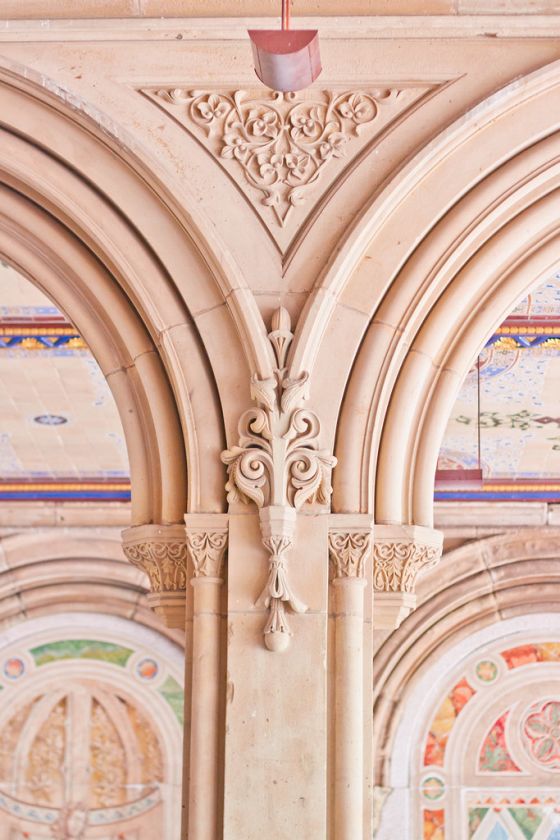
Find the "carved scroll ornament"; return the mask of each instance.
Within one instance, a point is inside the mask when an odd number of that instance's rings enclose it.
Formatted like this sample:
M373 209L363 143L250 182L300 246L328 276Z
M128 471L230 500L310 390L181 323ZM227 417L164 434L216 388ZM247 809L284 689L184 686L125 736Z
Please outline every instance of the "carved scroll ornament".
M336 460L329 452L319 447L320 423L315 413L302 408L301 404L307 397L308 374L304 371L296 380L288 377L285 362L292 336L289 313L281 307L273 316L272 329L269 335L276 361L273 377L263 380L253 375L250 394L258 405L243 413L239 423L239 444L222 453L222 461L228 465L228 501L254 502L259 508L263 543L270 555L269 575L264 591L256 603L266 605L270 614L265 630L265 645L272 650L283 650L289 642L290 631L285 613L286 604L295 612L305 612L307 608L290 590L286 568L286 555L293 545L297 511L307 502L328 503L332 491L330 479Z

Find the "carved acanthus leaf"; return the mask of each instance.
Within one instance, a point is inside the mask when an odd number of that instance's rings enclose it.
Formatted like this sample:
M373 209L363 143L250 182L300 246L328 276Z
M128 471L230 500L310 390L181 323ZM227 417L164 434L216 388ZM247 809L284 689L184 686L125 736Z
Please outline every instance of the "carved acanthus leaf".
M296 208L304 204L316 189L318 181L332 180L347 164L349 159L407 108L412 106L431 86L402 86L385 88L341 91L312 89L295 93L236 90L232 91L191 90L186 88L161 88L143 89L143 93L164 109L196 136L249 195L258 195L262 205L272 210L277 223L283 228Z
M378 592L390 592L413 593L418 574L436 565L441 557L441 547L412 541L397 542L393 541L376 541L374 545L374 589Z
M186 571L187 551L185 541L158 540L154 538L144 542L130 543L124 543L123 549L129 561L147 574L150 580L152 592L186 590Z
M337 460L327 451L319 449L320 422L316 414L299 406L308 396L308 373L304 371L296 378L286 376L286 368L276 367L274 378L260 379L254 374L251 381L251 396L260 406L248 410L241 416L238 428L239 443L222 453L222 461L228 465L228 501L254 501L260 509L269 505L288 505L299 510L307 501L316 501L321 504L328 504L332 490L330 481L331 471ZM291 334L287 310L281 309L275 315L275 324L282 325L269 335L279 365L284 361L283 344L275 343L271 338L280 331L286 339Z
M225 553L227 545L227 530L214 532L201 530L188 530L187 535L187 549L193 565L194 577L202 577L221 578Z
M365 566L367 557L371 550L372 535L370 530L344 531L332 529L329 533L329 552L332 578L363 578L365 573Z

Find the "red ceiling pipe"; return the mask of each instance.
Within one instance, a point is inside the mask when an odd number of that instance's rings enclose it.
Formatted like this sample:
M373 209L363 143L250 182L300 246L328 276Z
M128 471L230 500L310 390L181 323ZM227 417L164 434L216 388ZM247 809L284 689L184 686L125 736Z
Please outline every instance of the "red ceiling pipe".
M322 70L319 49L318 30L289 30L290 21L289 0L282 0L282 30L248 30L251 41L256 74L267 87L284 92L297 91L309 86L316 80Z

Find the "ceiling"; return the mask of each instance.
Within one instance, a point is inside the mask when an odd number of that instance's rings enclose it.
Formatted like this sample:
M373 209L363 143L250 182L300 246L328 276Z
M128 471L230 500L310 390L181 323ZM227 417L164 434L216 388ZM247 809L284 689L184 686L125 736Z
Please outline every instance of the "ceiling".
M105 379L94 358L76 329L40 290L7 265L0 263L0 499L110 499L129 500L129 471L124 436L114 400Z
M487 500L524 499L560 500L560 274L555 274L519 304L492 337L480 357L480 464L483 470L484 484L483 488L467 490L436 490L436 499L483 499ZM456 402L447 427L437 469L472 469L478 466L478 439L477 370L476 365L468 375Z

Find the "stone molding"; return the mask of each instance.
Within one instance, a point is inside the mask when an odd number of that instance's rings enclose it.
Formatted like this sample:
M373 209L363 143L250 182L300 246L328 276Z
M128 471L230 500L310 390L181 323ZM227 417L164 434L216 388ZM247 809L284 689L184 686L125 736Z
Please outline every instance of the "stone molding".
M328 541L331 581L357 578L364 579L367 572L367 561L372 552L373 536L372 517L362 515L354 516L341 514L343 515L331 515ZM364 524L359 524L361 519Z
M223 569L228 543L228 516L224 514L185 514L187 551L193 567L193 579L204 578L213 579L222 582Z
M288 583L285 554L293 547L297 512L308 502L328 504L332 493L331 472L337 460L328 451L319 448L320 421L315 413L301 406L308 396L308 373L304 371L295 379L289 378L286 363L287 353L293 338L289 313L282 307L273 314L271 331L268 336L275 358L274 377L262 380L254 373L251 382L251 395L258 407L247 410L239 420L239 443L222 453L222 461L227 465L228 479L226 486L229 502L255 503L259 509L263 543L270 555L267 586L256 603L265 605L271 615L264 631L265 644L269 650L284 650L289 642L290 632L285 613L286 604L295 612L305 612L307 607L293 595Z
M376 525L373 552L374 627L378 629L396 629L416 606L415 586L418 575L436 565L441 559L443 536L440 532L420 526L384 525Z
M184 629L186 596L187 568L187 548L184 525L145 525L128 528L122 532L123 550L128 560L147 574L150 581L151 591L148 596L148 601L153 610L163 618L167 627Z

